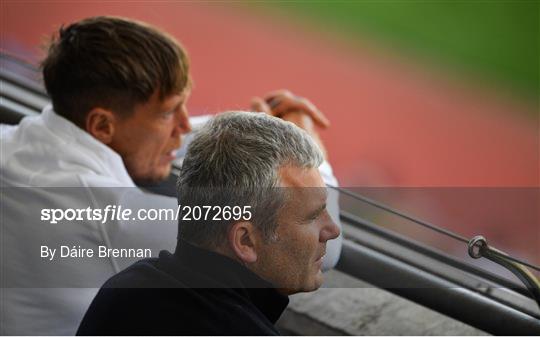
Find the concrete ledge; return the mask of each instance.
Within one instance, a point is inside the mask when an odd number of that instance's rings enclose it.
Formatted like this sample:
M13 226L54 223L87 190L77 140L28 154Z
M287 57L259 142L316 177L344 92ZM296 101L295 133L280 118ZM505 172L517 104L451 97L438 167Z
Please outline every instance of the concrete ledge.
M331 271L326 274L325 287L315 292L294 295L287 310L279 320L278 326L285 334L298 335L486 335L486 333L381 289L376 288L342 273L337 271Z

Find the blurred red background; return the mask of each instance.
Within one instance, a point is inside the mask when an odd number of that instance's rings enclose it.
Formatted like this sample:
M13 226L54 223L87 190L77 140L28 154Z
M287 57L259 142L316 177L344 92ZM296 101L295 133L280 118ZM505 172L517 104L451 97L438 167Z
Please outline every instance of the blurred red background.
M321 132L337 176L342 186L439 187L540 187L538 106L498 91L471 83L460 77L406 60L371 43L350 46L347 42L304 29L280 17L260 15L241 6L179 2L20 2L2 1L2 48L37 62L42 54L38 46L63 24L93 15L119 15L145 21L164 29L179 39L190 53L195 84L188 106L193 115L212 113L233 109L249 109L250 98L277 89L286 88L311 99L331 120L332 127ZM533 259L539 259L540 213L537 205L533 205L516 221L516 211L521 203L517 197L514 205L495 214L492 207L482 208L479 203L474 217L462 218L447 225L453 230L469 233L480 231L488 237L495 237L498 245ZM471 208L470 198L455 198L429 202L443 214L452 215ZM422 198L405 201L411 212L421 215L427 206Z

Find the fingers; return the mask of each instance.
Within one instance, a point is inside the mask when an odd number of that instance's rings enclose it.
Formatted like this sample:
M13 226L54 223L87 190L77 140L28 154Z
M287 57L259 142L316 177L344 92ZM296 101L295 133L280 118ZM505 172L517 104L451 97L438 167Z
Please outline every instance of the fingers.
M281 97L280 96L293 98L296 97L291 91L284 89L279 89L281 90L276 90L271 92L264 96L264 99L267 100L277 97Z
M261 98L257 97L254 97L251 102L251 109L256 112L262 112L273 116L272 108L270 107L268 103Z
M329 122L322 112L321 112L310 102L306 100L295 99L295 100L284 99L280 102L276 106L273 111L276 116L280 116L292 111L299 111L305 113L311 117L315 123L320 126L325 128L329 126Z
M329 121L323 113L312 103L308 99L294 95L289 90L280 90L269 93L265 97L266 105L270 108L272 112L271 114L275 116L281 116L292 111L299 111L305 113L311 117L316 124L324 128L328 127L330 125Z

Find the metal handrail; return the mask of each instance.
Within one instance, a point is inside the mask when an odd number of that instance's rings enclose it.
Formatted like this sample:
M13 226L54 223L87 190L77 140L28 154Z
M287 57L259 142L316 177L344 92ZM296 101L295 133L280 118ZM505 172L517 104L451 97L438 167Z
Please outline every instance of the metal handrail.
M513 273L525 286L537 303L540 309L540 281L523 265L514 261L513 259L509 259L507 254L495 248L489 246L486 239L482 236L476 236L470 240L468 246L468 252L471 257L477 259L484 257L502 266Z
M436 275L427 272L367 247L359 245L349 240L344 239L341 258L336 268L349 275L365 281L373 285L387 290L393 293L489 333L505 335L540 335L540 319L505 305L478 292L461 286ZM389 274L403 285L402 287L386 287L381 284L381 279L387 278Z
M526 266L534 269L540 271L540 267L534 265L530 263L511 256L487 245L487 241L481 236L477 236L469 240L458 234L430 223L424 221L395 209L380 202L340 187L328 185L328 187L336 190L343 194L395 215L454 239L458 241L467 243L469 255L474 258L485 257L498 264L516 275L535 300L540 308L540 283L536 278L526 267Z

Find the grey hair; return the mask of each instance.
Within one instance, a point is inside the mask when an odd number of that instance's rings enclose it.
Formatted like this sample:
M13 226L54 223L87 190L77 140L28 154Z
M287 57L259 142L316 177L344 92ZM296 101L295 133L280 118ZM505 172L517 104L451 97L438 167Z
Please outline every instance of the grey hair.
M251 206L252 217L250 221L262 232L266 240L276 239L274 235L280 210L286 202L286 197L280 186L279 169L284 166L291 166L303 168L318 168L323 161L323 153L309 134L292 123L261 113L235 111L220 114L210 120L196 133L188 148L179 176L177 187L179 206ZM183 221L179 219L179 238L204 247L216 247L225 242L228 229L236 220L213 221L209 218L205 221Z

